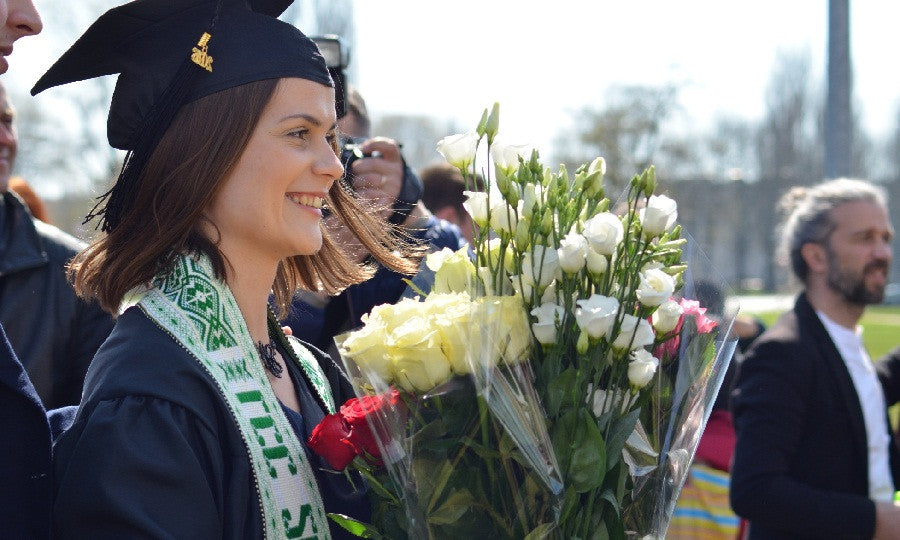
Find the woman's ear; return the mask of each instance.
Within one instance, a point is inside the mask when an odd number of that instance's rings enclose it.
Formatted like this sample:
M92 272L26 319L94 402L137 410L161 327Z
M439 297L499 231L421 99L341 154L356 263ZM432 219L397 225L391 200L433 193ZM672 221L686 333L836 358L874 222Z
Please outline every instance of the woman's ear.
M811 272L821 273L826 272L828 267L828 258L827 251L824 245L818 243L808 242L801 247L801 255L809 268Z

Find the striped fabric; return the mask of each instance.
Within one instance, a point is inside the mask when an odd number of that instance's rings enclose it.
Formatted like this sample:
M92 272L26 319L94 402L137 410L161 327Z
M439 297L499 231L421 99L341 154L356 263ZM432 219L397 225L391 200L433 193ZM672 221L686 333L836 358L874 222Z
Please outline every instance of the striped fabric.
M672 540L720 540L724 539L733 540L738 538L739 526L739 519L730 508L729 493L730 477L728 473L700 464L693 464L675 508L666 538Z

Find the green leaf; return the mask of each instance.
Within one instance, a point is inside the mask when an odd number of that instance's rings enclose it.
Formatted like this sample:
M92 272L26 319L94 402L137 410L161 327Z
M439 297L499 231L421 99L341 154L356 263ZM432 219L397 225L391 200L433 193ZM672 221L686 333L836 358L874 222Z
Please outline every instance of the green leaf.
M608 438L606 442L609 459L607 466L607 471L616 465L621 457L624 446L629 435L633 432L641 411L639 408L623 416L613 425Z
M577 508L580 501L580 495L572 490L570 489L565 491L559 523L566 523L574 510Z
M568 368L548 383L547 388L548 406L548 413L551 417L558 417L561 408L568 406L572 407L578 405L576 396L577 390L578 372L573 368Z
M475 502L470 492L466 489L462 489L454 492L433 512L429 514L427 519L429 523L440 525L450 525L456 523Z
M550 426L551 432L551 440L560 468L564 475L568 474L576 436L576 430L577 414L575 410L569 410L562 415L557 422Z
M346 530L358 537L380 539L384 537L371 525L361 522L342 514L328 513L327 516L333 521Z
M601 432L590 414L582 414L580 424L583 435L573 450L568 477L574 490L581 493L587 492L602 485L607 468L606 459L606 445Z
M543 523L536 527L524 537L524 540L542 540L550 536L550 533L555 529L555 524L551 523Z

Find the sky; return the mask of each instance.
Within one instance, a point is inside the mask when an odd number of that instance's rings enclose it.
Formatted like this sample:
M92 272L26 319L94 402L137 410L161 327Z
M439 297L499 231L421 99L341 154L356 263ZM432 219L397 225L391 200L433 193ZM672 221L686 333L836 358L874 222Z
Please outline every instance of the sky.
M606 90L613 85L678 85L683 113L692 127L707 128L717 114L758 120L764 111L766 86L779 52L809 53L813 80L824 97L824 81L828 0L759 0L755 1L701 0L541 0L456 0L452 3L415 0L349 0L356 17L356 41L351 60L354 76L374 116L399 113L432 116L469 130L475 126L483 109L495 101L501 102L501 130L514 141L533 144L544 152L559 131L572 123L573 114L583 106L603 107ZM881 0L851 0L851 54L853 58L855 103L860 107L864 127L876 138L884 137L895 127L900 99L900 72L893 57L895 26L900 17L900 2ZM4 83L25 91L76 36L66 37L67 28L84 28L102 11L99 7L93 15L73 12L65 18L45 17L45 35L19 41ZM66 92L46 92L38 106L54 111ZM59 110L62 125L78 121L71 111ZM38 9L47 10L65 0L37 0ZM118 3L94 0L102 8ZM304 0L307 4L329 0Z
M809 52L815 80L824 95L828 0L730 1L726 0L534 1L458 0L452 3L412 1L381 2L356 0L357 46L351 61L358 64L358 85L374 113L421 113L456 119L467 128L476 124L483 108L498 100L501 104L501 128L515 139L540 146L549 142L557 128L569 125L574 112L585 105L602 107L605 90L613 84L678 85L685 114L696 125L707 126L718 113L758 120L764 110L766 85L779 51ZM896 23L900 18L900 1L851 0L851 54L854 62L855 94L867 129L878 138L894 127L900 102L900 73L894 59Z

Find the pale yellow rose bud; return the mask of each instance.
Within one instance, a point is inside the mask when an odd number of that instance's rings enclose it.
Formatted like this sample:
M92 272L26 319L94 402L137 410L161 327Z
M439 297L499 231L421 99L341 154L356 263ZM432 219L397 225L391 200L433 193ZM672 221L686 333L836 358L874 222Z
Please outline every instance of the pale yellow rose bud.
M589 348L589 337L586 331L580 331L576 344L576 351L580 354L586 354Z

